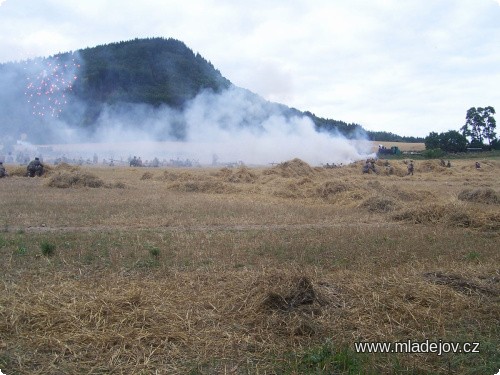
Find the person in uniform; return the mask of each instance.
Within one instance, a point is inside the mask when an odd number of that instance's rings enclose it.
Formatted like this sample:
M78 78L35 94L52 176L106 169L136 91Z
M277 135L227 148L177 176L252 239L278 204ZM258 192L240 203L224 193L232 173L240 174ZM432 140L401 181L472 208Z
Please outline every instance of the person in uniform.
M414 171L414 166L413 161L409 161L411 162L409 163L407 169L408 167L408 175L413 175Z
M27 173L29 177L42 176L44 172L44 167L39 158L35 156L35 159L30 162L27 167Z
M0 178L6 177L9 176L3 164L4 163L0 161Z

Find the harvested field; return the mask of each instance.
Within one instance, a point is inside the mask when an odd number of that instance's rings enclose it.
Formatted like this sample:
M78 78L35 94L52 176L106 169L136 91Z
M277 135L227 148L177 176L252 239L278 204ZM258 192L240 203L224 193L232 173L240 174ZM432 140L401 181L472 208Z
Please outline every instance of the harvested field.
M454 160L452 168L444 168L434 161L415 161L415 174L407 177L405 161L392 160L393 173L361 174L363 162L332 169L318 168L296 159L266 168L147 169L143 168L48 166L45 177L26 178L21 172L0 180L0 254L3 264L0 280L0 369L7 374L380 374L492 374L499 370L500 304L500 207L499 203L500 161L483 160L479 171L471 160ZM361 353L356 350L356 342L400 342L479 342L479 353ZM383 171L386 163L378 161L376 167ZM21 167L6 165L9 172Z
M373 141L372 144L372 151L375 152L378 150L378 146L381 145L386 146L384 147L390 148L393 146L397 146L402 151L424 151L425 149L425 144L423 143L415 143L397 142Z

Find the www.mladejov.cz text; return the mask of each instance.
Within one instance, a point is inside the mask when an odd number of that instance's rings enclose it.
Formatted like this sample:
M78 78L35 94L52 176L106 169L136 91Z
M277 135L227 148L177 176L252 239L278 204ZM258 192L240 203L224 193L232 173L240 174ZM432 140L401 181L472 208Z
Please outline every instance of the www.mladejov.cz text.
M478 342L449 342L440 340L438 341L431 341L429 340L421 341L405 340L407 341L391 342L360 342L354 343L355 351L359 353L435 353L439 356L446 353L479 353L480 343Z

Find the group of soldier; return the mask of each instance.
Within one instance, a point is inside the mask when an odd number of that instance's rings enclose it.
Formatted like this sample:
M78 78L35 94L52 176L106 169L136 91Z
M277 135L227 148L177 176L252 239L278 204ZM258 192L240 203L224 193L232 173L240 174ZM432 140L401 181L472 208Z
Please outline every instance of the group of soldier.
M28 163L27 169L26 176L33 177L38 176L42 176L44 172L44 167L39 158L40 157L34 157L36 158ZM5 168L3 164L4 163L0 161L0 178L6 177L10 176L9 175Z
M375 159L367 159L363 167L362 172L367 173L374 172L372 173L379 174L375 166ZM405 164L407 164L407 175L414 175L414 165L412 159L409 163L405 160ZM441 158L440 163L441 167L451 168L451 163L449 160L446 162ZM391 174L392 167L390 165L387 159L384 164L385 168L389 171L389 174ZM481 169L481 166L479 162L475 162L475 169Z
M363 173L367 173L374 172L372 173L378 174L378 172L375 166L375 159L371 158L373 159L367 159L365 164L363 167L362 171ZM413 175L414 173L414 165L412 159L407 165L407 175ZM394 169L393 168L390 164L388 160L384 161L384 166L389 174L393 174L394 173Z

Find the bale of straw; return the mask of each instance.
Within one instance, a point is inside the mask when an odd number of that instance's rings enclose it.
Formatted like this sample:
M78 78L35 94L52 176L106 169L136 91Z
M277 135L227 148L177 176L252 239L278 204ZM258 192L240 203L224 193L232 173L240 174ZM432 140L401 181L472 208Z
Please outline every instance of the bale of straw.
M304 276L302 277L292 279L290 283L282 290L278 291L269 291L262 302L262 307L266 310L271 310L288 311L296 308L302 305L310 305L314 303L316 299L316 294L312 284L309 278Z
M324 322L321 318L322 312L326 310L330 302L326 293L321 290L321 286L314 283L309 276L300 274L284 272L260 278L250 287L250 291L244 305L240 308L241 313L261 336L272 337L276 339L280 337L309 337L320 335L324 332Z
M62 188L79 187L86 187L97 188L105 186L105 182L98 177L90 173L77 171L75 174L64 170L56 172L53 176L50 177L47 185L50 187Z
M283 198L290 198L294 199L299 198L305 198L307 195L307 189L304 185L300 185L295 182L287 182L284 186L280 186L275 190L273 191L273 195Z
M477 228L478 229L496 231L500 230L500 213L496 212L488 212L470 207L464 204L449 203L445 204L434 204L430 204L413 206L397 213L392 218L398 221L404 221L419 224L442 224L453 227Z
M225 181L233 183L255 183L258 178L258 176L246 167L242 166L237 170L233 172L230 168L224 168L220 170L217 176L221 178Z
M158 178L158 180L167 181L189 181L195 178L191 173L184 171L178 171L180 172L175 171L165 170L162 175Z
M27 176L27 170L26 166L17 166L13 168L10 167L6 168L10 176L14 176L23 177Z
M384 213L392 211L396 208L396 202L392 199L387 197L379 196L373 196L368 198L361 203L361 207L362 207L373 213Z
M405 221L414 223L419 224L431 224L440 222L449 214L450 208L448 205L436 204L428 204L426 205L422 205L412 206L400 212L397 213L392 217L396 220L401 221Z
M153 173L149 172L145 172L141 177L140 180L149 180L153 179L154 176Z
M418 172L441 172L446 170L446 167L441 166L439 161L435 160L424 160L426 161L421 161L417 163L413 163L415 164L415 171Z
M323 198L326 199L337 194L347 191L349 189L348 185L342 182L336 181L327 181L323 183L316 190L318 195Z
M399 177L403 177L407 175L408 171L406 165L400 162L392 164L388 167L383 166L381 170L383 175L394 175Z
M303 177L312 176L321 169L314 169L307 163L300 159L296 158L295 159L281 163L274 167L264 172L266 174L276 174L282 177L288 178L295 177Z
M478 188L476 189L465 189L461 191L458 195L458 199L462 201L466 201L479 203L492 204L500 204L500 195L494 190L490 188Z
M80 167L78 166L74 166L64 162L59 164L53 168L56 171L61 171L76 172L80 170ZM49 166L48 166L49 168L51 167Z

